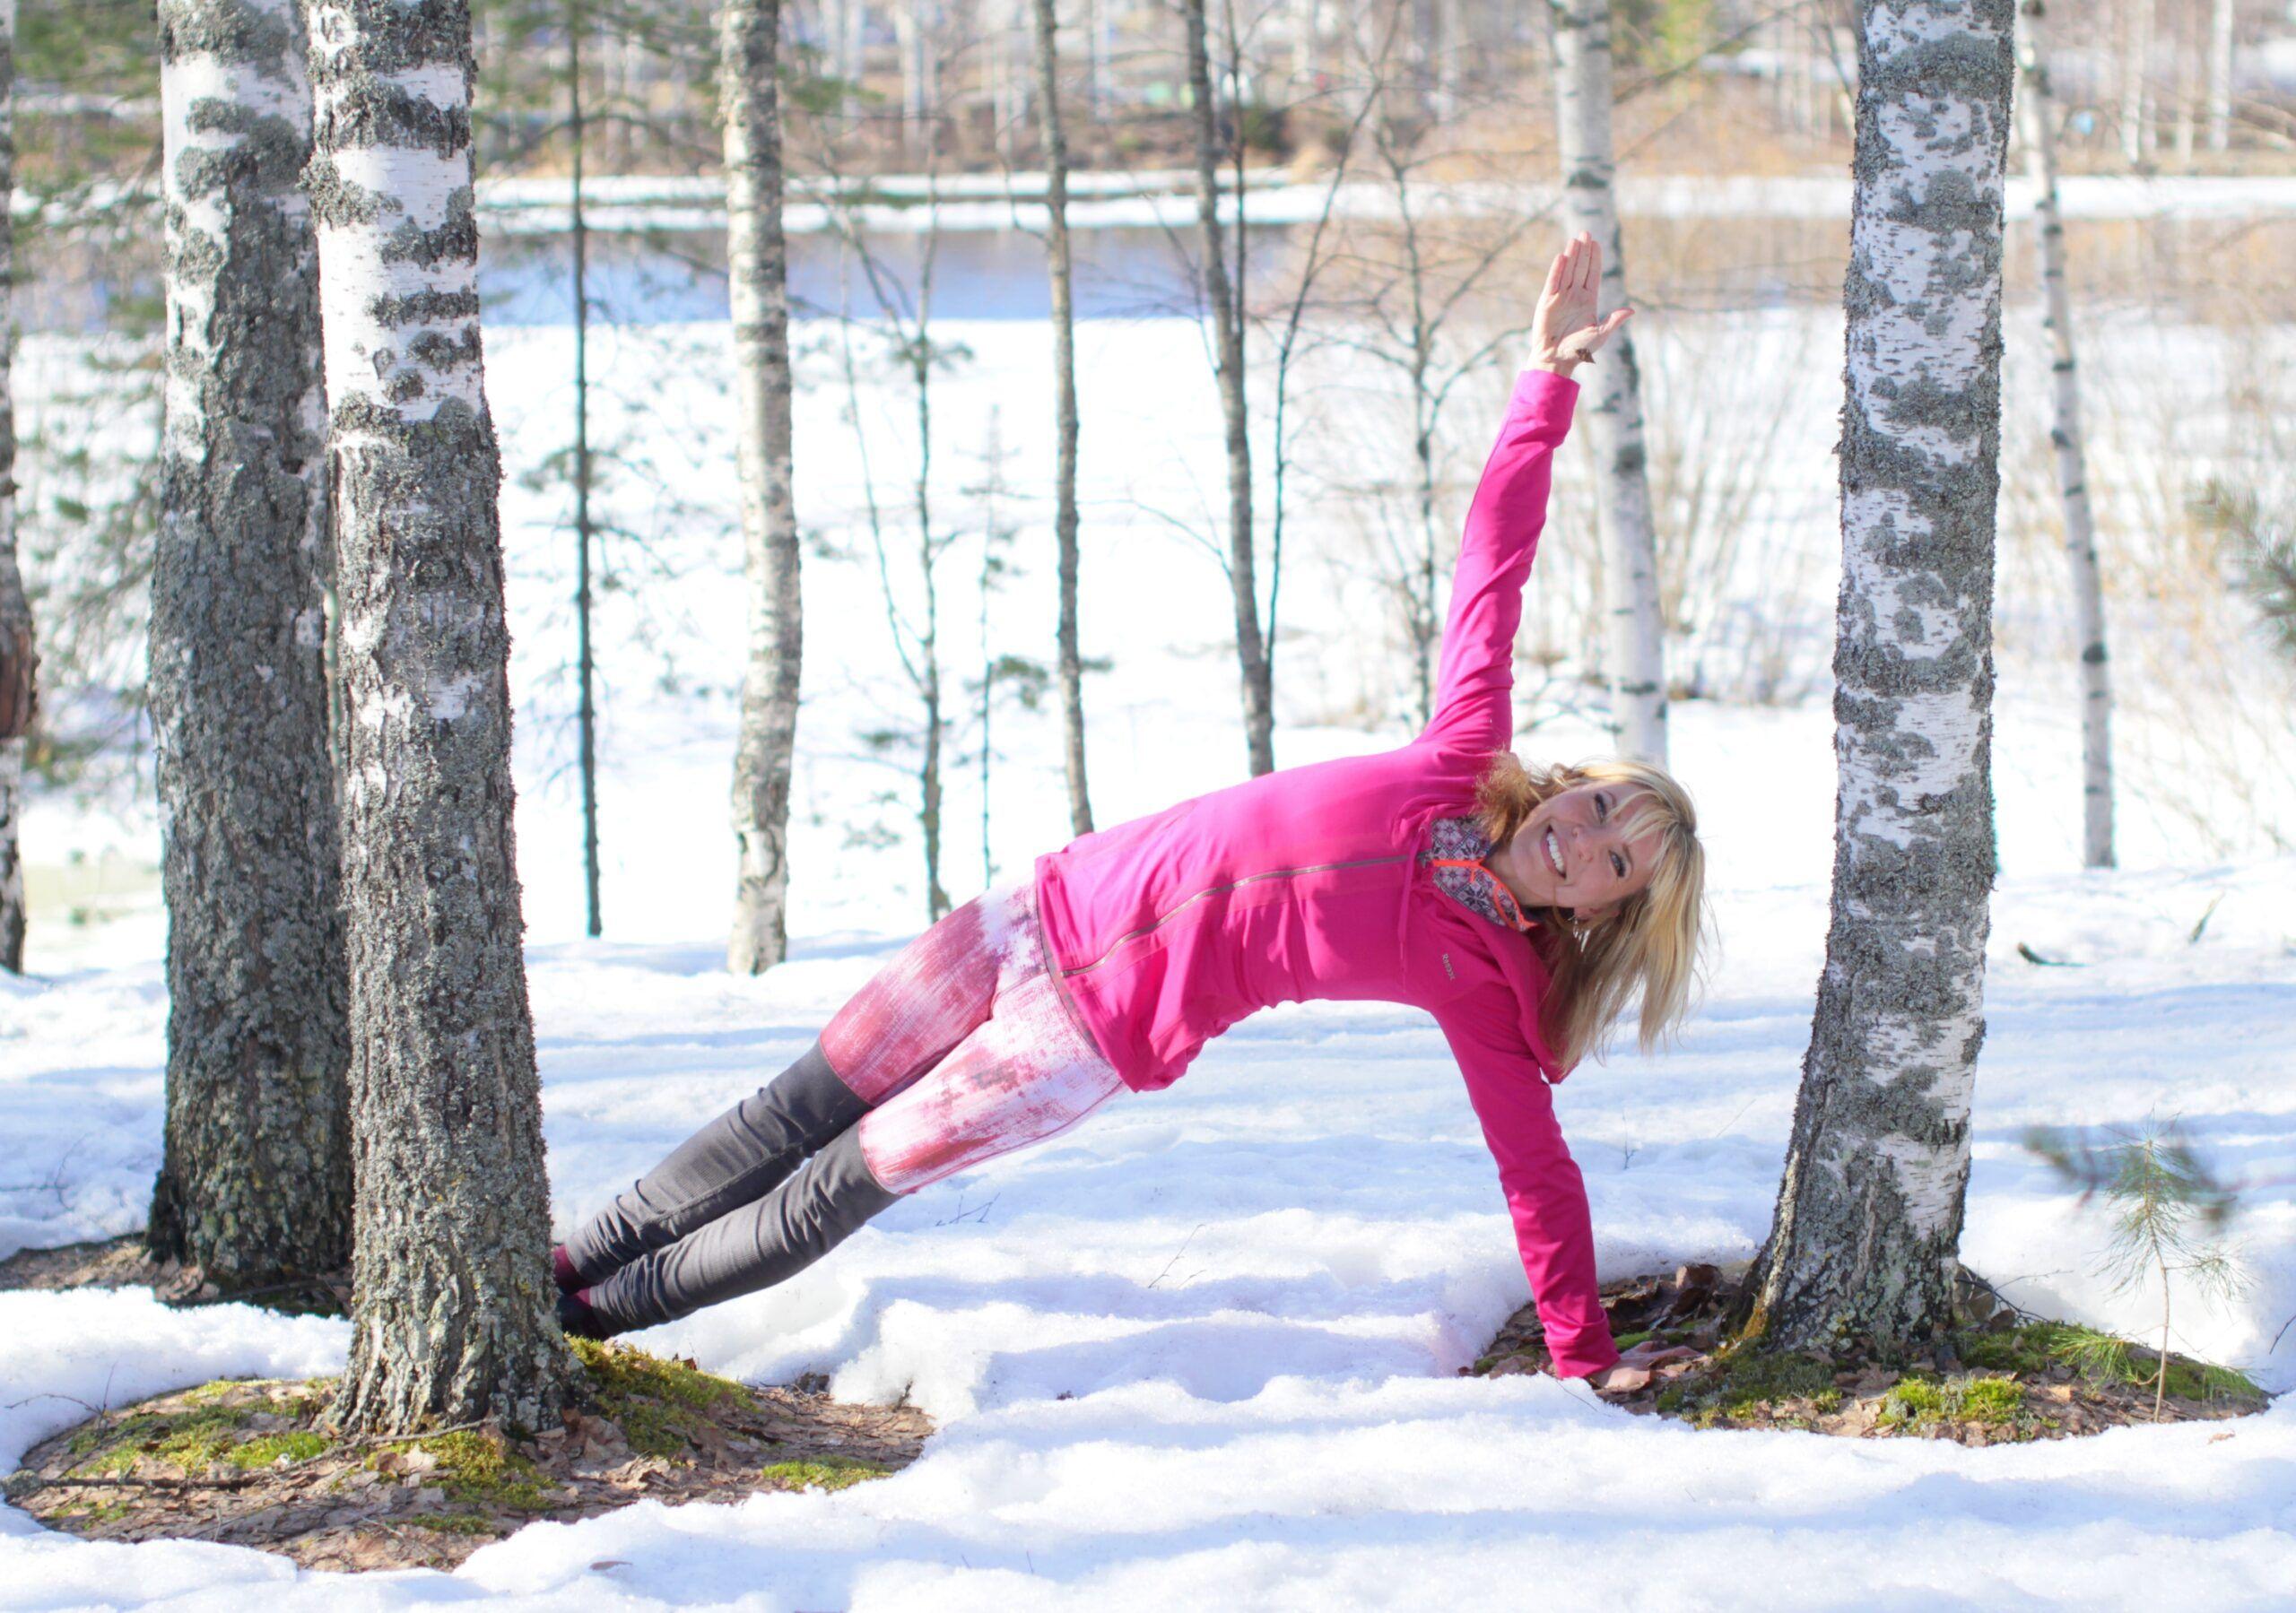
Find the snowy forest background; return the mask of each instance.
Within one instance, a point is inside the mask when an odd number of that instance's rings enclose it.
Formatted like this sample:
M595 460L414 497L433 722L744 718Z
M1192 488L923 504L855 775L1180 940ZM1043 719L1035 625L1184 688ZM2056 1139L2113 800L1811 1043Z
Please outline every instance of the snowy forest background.
M804 933L881 929L927 915L917 777L926 723L901 657L922 620L914 386L891 347L929 314L932 520L945 743L943 884L957 898L1065 838L1049 699L1053 442L1026 38L1018 10L872 11L861 35L867 89L791 125L796 503L807 559L808 656L796 776L793 924ZM1335 25L1283 5L1245 18L1246 252L1264 597L1284 765L1386 741L1415 725L1423 583L1422 476L1454 533L1519 350L1557 200L1549 77L1520 7L1427 8L1462 34L1391 56L1434 115L1332 155L1362 108ZM2205 62L2187 52L2134 56L2057 23L2067 215L2118 674L2122 864L2274 852L2287 846L2295 698L2266 618L2242 584L2286 540L2291 337L2275 18L2238 8L2239 141L2212 151ZM1848 197L1839 18L1683 5L1622 16L1620 204L1626 223L1678 726L1759 745L1824 845L1822 712L1836 568L1840 255ZM591 48L584 63L604 915L624 941L720 931L724 763L737 711L744 596L708 12L672 5L575 13ZM148 726L143 718L145 588L156 513L160 261L149 20L135 6L23 13L20 548L41 631L44 715L25 849L34 967L116 953L158 932ZM1099 820L1113 822L1239 776L1217 403L1202 319L1176 32L1155 9L1107 5L1079 24L1075 198L1085 565L1081 568ZM579 933L583 907L573 560L567 85L561 6L476 7L476 147L490 387L502 451L520 793L518 846L530 934ZM2004 813L2005 871L2078 866L2051 785L2078 757L2029 187L2012 179L1997 653L2005 795L2027 774L2044 811ZM1554 522L1526 608L1518 722L1576 755L1606 707L1591 464L1582 453L1559 466ZM1411 249L1423 303L1448 304L1425 361L1443 392L1423 471L1414 447ZM793 8L799 67L847 63L858 8ZM2124 151L2132 59L2149 63L2141 161ZM2149 7L2163 45L2194 35L2209 7ZM1282 443L1273 417L1279 345L1289 347Z
M798 1049L900 940L1072 834L1057 698L1049 320L1027 6L1018 2L786 8L795 502L804 556L805 668L792 781L787 961L752 978L725 968L735 917L727 794L740 719L746 600L711 6L688 3L476 5L474 143L487 387L502 454L518 868L543 1085L553 1226L561 1233L727 1098ZM1079 1597L1163 1602L1240 1587L1333 1604L1548 1583L1588 1599L1623 1550L1657 1595L1697 1606L1716 1562L1794 1564L1779 1605L1825 1605L1845 1582L1914 1604L2288 1593L2285 1404L2221 1448L2199 1427L2147 1431L2160 1488L2121 1435L1980 1471L1944 1453L1684 1444L1557 1384L1449 1378L1525 1295L1471 1117L1433 1028L1400 1009L1316 1004L1273 1010L1209 1049L1175 1089L892 1211L798 1281L665 1330L663 1345L721 1371L776 1382L819 1371L840 1396L909 1398L942 1421L932 1453L907 1475L839 1496L530 1530L465 1572L486 1590L548 1600L616 1562L637 1598L707 1601L770 1581L787 1606L933 1593L987 1602L1042 1576ZM2066 579L2033 217L2022 152L2012 151L2004 318L1993 791L1999 848L1964 1258L2023 1305L2134 1331L2154 1314L2098 1266L2101 1223L2019 1140L2028 1126L2175 1119L2233 1183L2248 1282L2179 1314L2179 1344L2279 1390L2296 1383L2296 22L2250 0L2096 0L2052 9L2057 132L2115 687L2114 870L2084 870L2076 603ZM1768 1227L1825 932L1835 778L1831 661L1853 59L1847 6L1658 0L1616 7L1613 111L1664 607L1673 767L1699 800L1721 932L1705 1007L1677 1052L1589 1070L1558 1096L1593 1201L1605 1277L1685 1260L1744 1260ZM1448 557L1562 228L1548 30L1537 7L1439 0L1394 9L1239 4L1219 45L1244 181L1225 204L1243 245L1254 500L1277 760L1289 765L1400 743L1419 722ZM28 899L25 978L0 980L0 1253L124 1233L144 1225L161 1145L168 994L147 698L163 291L155 42L147 8L23 2L16 26L18 549L39 637L42 703L19 825ZM1076 268L1083 685L1093 816L1102 825L1246 777L1219 391L1189 171L1195 159L1173 9L1115 0L1063 7ZM343 1324L0 1294L12 1383L114 1401L212 1374L339 1369ZM1518 742L1572 759L1609 750L1611 703L1592 448L1582 432L1560 461L1518 650ZM32 1539L1 1513L8 1550L92 1600L157 1573ZM582 655L575 598L592 546L596 889L587 879ZM166 1557L178 1584L220 1596L272 1573L257 1557ZM573 259L581 241L587 514L578 513ZM37 1408L0 1410L1 1457L57 1425ZM1575 1459L1523 1470L1534 1437Z

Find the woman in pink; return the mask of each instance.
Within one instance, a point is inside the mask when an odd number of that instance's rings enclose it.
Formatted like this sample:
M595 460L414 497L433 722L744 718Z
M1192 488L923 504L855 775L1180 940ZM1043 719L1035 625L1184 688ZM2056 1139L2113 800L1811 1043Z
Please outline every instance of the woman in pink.
M1600 253L1583 235L1553 260L1534 321L1535 363L1522 374L1468 515L1442 646L1433 721L1400 749L1280 771L1080 838L1037 861L1033 880L988 892L932 926L845 1005L792 1069L689 1140L555 1252L567 1330L597 1336L654 1324L779 1280L810 1262L901 1194L1073 1124L1113 1095L1170 1085L1210 1038L1261 1007L1301 1000L1387 1000L1427 1009L1454 1049L1492 1154L1558 1375L1603 1379L1618 1358L1597 1300L1587 1200L1554 1117L1550 1091L1639 996L1642 1045L1651 1046L1683 1013L1700 923L1702 863L1690 801L1663 771L1620 759L1568 767L1526 766L1511 755L1511 651L1556 451L1567 432L1578 387L1569 377L1631 314L1596 318Z

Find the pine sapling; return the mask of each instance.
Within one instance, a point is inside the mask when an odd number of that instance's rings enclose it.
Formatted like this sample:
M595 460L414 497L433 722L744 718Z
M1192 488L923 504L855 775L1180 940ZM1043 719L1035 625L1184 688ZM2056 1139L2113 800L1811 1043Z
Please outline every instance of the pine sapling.
M2159 1361L2153 1377L2155 1422L2162 1419L2169 1368L2174 1279L2180 1278L2207 1297L2230 1297L2246 1280L2222 1234L2238 1208L2236 1189L2220 1180L2196 1154L2173 1123L2155 1122L2137 1134L2109 1133L2107 1141L2094 1141L2083 1131L2036 1127L2026 1132L2026 1146L2083 1189L2082 1203L2101 1193L2114 1218L2103 1270L2117 1293L2135 1295L2157 1279L2161 1296Z

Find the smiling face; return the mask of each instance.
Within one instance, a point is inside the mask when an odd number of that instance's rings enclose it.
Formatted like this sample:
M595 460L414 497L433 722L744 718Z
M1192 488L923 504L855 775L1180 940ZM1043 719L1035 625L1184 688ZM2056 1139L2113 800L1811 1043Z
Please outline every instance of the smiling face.
M1570 786L1533 809L1506 844L1489 854L1485 863L1525 907L1549 906L1570 909L1580 919L1604 918L1619 903L1646 889L1654 872L1663 830L1654 817L1630 837L1625 822L1644 790L1598 781Z

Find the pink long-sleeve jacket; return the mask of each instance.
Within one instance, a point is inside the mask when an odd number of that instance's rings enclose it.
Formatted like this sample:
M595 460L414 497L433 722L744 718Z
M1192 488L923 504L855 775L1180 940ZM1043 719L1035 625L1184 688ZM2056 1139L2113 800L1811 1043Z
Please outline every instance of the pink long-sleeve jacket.
M1132 1088L1157 1089L1176 1080L1205 1042L1261 1007L1300 1000L1379 1000L1422 1007L1434 1015L1458 1062L1499 1174L1557 1372L1565 1377L1596 1372L1618 1358L1598 1299L1587 1194L1554 1116L1549 1087L1564 1077L1541 1016L1549 974L1530 937L1500 926L1438 890L1418 856L1436 820L1473 811L1475 785L1493 752L1511 746L1512 643L1549 494L1551 458L1567 433L1578 388L1573 381L1535 369L1522 374L1468 513L1442 646L1433 720L1413 741L1391 751L1285 769L1080 838L1035 865L1043 931L1059 986L1080 1023Z

